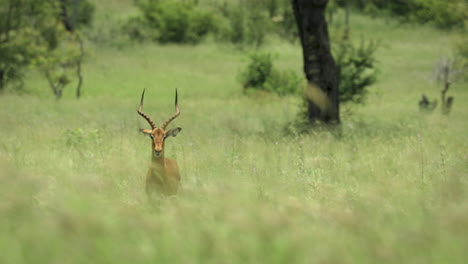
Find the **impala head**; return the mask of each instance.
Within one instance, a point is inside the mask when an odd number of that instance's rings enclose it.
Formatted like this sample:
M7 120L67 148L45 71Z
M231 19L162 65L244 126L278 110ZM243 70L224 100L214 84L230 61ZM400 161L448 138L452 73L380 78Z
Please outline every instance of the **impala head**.
M142 133L149 135L152 139L153 154L155 158L162 157L164 152L164 143L167 138L171 137L175 137L182 129L179 127L172 129L166 131L166 128L169 123L177 117L178 117L180 113L178 105L177 89L175 96L175 106L176 110L175 114L165 121L160 128L156 127L155 123L146 114L142 112L144 96L145 90L144 89L141 97L141 101L140 105L138 109L138 113L151 125L151 129L141 129Z

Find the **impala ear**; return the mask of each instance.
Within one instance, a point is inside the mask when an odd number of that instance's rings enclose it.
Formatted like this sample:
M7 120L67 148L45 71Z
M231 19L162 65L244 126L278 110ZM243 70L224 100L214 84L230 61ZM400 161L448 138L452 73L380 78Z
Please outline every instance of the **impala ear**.
M173 137L177 136L177 135L181 130L181 128L179 127L172 129L166 132L165 137L165 138L169 137Z
M152 131L153 130L143 129L139 129L142 133L150 135Z

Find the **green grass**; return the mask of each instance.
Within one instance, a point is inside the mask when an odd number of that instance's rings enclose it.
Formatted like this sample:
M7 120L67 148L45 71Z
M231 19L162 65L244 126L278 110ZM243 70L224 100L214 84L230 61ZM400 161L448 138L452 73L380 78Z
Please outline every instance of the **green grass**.
M93 46L93 54L84 67L85 75L84 99L74 100L72 88L67 91L63 100L55 102L44 80L34 75L26 82L28 93L21 96L11 93L1 94L0 100L0 263L465 263L468 258L468 153L467 128L468 112L466 83L455 84L449 93L456 98L451 116L444 116L438 111L428 114L418 113L417 102L423 92L434 98L439 96L438 88L428 80L432 64L457 34L441 32L430 28L394 24L390 22L354 16L355 34L380 39L386 44L378 53L381 80L372 89L366 105L354 109L353 115L344 115L340 132L315 131L307 135L285 136L284 127L295 118L301 104L299 98L267 96L244 97L235 76L246 63L244 52L209 43L194 47L173 45L157 46L148 44L116 48ZM142 88L147 88L145 110L158 124L173 113L174 88L178 88L181 116L170 125L184 128L178 137L169 139L166 145L166 156L177 160L182 173L182 189L178 196L163 201L158 209L148 205L144 191L144 180L151 153L150 140L138 132L138 128L148 126L136 112ZM264 49L277 53L279 67L302 71L301 49L298 45L272 40ZM123 1L112 10L125 10Z

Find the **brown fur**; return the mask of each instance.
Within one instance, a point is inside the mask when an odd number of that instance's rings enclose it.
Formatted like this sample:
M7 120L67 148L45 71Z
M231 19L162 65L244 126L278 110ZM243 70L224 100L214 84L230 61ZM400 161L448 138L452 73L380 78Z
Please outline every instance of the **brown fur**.
M164 158L163 162L158 161L153 158L152 164L148 171L147 175L146 184L146 191L147 195L151 197L156 194L161 195L168 196L177 194L178 189L180 184L180 178L179 169L176 161L172 159Z
M167 132L160 128L156 128L151 131L147 130L142 131L152 136L152 162L147 174L146 185L146 191L149 197L155 194L168 196L177 194L180 183L180 175L177 163L174 159L164 158L164 147L165 139L170 136L171 130ZM161 153L157 156L156 156L157 152Z

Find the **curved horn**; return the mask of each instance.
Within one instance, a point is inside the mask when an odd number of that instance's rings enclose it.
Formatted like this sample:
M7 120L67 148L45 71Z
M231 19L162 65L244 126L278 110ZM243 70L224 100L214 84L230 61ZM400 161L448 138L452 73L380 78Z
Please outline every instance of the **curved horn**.
M180 112L178 104L178 97L177 90L176 88L175 99L175 105L176 111L174 115L170 117L167 121L165 121L161 127L164 131L166 127L172 120L173 120L180 115Z
M137 112L138 112L139 116L140 115L147 120L150 125L151 125L152 129L155 129L156 127L155 123L151 120L151 118L146 115L146 114L142 112L144 96L145 92L145 88L142 93L140 105Z

